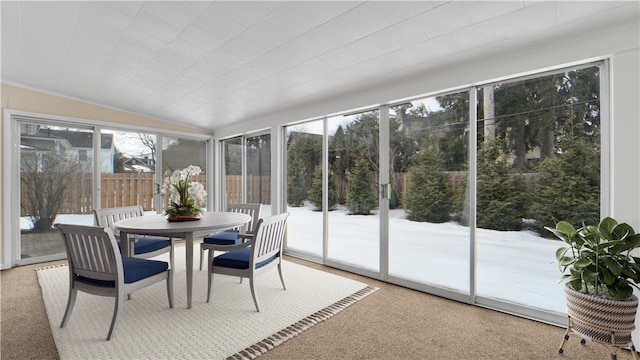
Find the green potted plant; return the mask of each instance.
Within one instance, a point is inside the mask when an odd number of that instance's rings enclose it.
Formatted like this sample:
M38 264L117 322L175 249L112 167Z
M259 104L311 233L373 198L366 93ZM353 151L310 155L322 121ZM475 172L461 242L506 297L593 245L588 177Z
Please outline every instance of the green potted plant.
M606 217L597 225L584 225L577 229L566 221L558 221L555 228L545 227L566 244L558 249L555 255L562 275L560 281L565 281L565 292L567 300L568 326L564 339L559 350L562 354L562 347L572 331L582 336L582 343L589 339L610 345L613 357L618 347L630 347L636 360L637 356L631 338L639 299L633 293L633 287L640 289L640 257L633 256L632 251L640 246L640 234L636 234L633 228L625 223L619 223L611 217Z

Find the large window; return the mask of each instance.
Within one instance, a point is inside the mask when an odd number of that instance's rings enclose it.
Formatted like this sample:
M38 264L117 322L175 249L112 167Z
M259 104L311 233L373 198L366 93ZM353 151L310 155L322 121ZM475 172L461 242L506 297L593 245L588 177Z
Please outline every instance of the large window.
M231 203L259 203L263 205L261 213L262 218L271 214L271 134L260 134L259 135L235 137L221 141L224 159L223 168L223 180L225 196L224 205Z
M91 222L93 186L92 185L93 163L85 154L93 152L93 130L86 128L58 126L44 122L17 121L20 130L19 171L20 239L16 256L18 260L34 258L48 259L52 257L63 257L65 250L59 233L52 225L57 222L76 223Z
M226 204L231 203L240 203L244 202L243 193L243 184L242 180L243 172L243 162L242 137L237 137L222 141L221 145L224 159L222 164L223 168L222 172L223 176L223 184L225 196L223 208L226 208Z
M10 139L6 148L12 159L4 165L11 208L6 212L9 226L7 241L3 243L5 266L21 265L65 258L65 252L59 233L52 225L58 222L87 225L94 225L93 209L134 205L141 205L146 212L162 212L162 201L158 190L162 180L156 168L164 160L165 168L170 165L176 169L197 164L206 172L207 138L196 135L188 139L183 136L165 136L154 131L113 129L105 127L101 124L58 117L9 111L9 118L3 126ZM198 180L205 184L205 176Z
M207 189L206 175L207 171L207 140L190 139L179 137L172 137L164 136L162 139L162 163L163 161L162 171L163 177L170 176L173 168L173 170L183 169L189 166L199 166L202 170L201 174L192 176L191 180L201 184ZM167 204L168 199L162 199L163 209Z
M552 262L555 249L560 245L543 226L555 227L555 221L566 220L579 227L582 223L598 224L600 216L600 184L601 174L600 68L595 66L579 69L572 69L554 74L495 84L478 89L477 174L477 295L559 312L564 312L564 294L562 286L555 286L559 276L557 265Z
M600 167L608 149L602 147L601 101L607 101L607 94L601 94L601 73L607 69L602 63L571 68L395 102L378 110L335 116L287 127L287 209L291 214L287 247L293 254L303 252L331 265L459 300L501 308L552 321L559 321L565 313L563 287L556 284L559 274L554 258L555 251L561 244L544 228L564 219L579 227L584 222L595 224L601 216L601 179L606 177Z
M156 167L158 159L158 153L157 148L158 138L156 134L144 132L123 131L104 129L102 134L110 140L108 151L105 150L101 157L100 194L100 208L106 208L133 205L141 205L145 211L156 211L155 197L157 193L156 181Z
M328 204L328 242L327 257L332 260L378 272L380 259L379 220L377 189L380 168L379 157L379 112L375 110L352 115L338 115L327 119L329 132L327 192Z
M271 216L271 207L271 134L263 134L261 135L251 136L246 138L246 176L245 180L246 186L246 203L258 203L263 204L261 212L261 217Z
M288 221L287 249L313 255L320 258L323 253L323 212L318 210L318 206L322 208L322 193L322 178L316 174L322 174L322 147L324 120L317 120L301 124L287 127L286 134L286 200L287 210L290 214ZM310 195L315 198L314 202L309 200ZM319 201L318 205L313 203ZM315 191L314 195L309 194Z
M391 192L389 200L389 275L421 283L434 285L466 294L470 293L469 234L468 219L469 215L468 166L469 92L463 92L413 100L390 108L389 140Z

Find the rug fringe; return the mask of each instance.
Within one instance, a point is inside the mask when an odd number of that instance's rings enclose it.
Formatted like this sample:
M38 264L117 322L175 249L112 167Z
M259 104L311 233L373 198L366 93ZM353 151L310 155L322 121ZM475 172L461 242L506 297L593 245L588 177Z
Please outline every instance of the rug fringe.
M293 338L317 324L332 317L353 304L363 299L380 288L368 286L361 290L320 310L264 339L255 344L250 346L227 358L227 360L241 360L254 359L272 349Z
M63 267L68 267L68 263L64 263L64 264L53 265L39 268L36 268L35 271L39 271L56 268Z

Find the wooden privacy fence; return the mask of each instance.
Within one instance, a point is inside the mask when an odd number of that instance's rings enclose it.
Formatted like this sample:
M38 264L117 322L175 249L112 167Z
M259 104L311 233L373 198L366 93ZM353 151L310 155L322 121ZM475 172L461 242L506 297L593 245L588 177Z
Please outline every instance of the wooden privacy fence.
M155 175L151 173L102 173L100 183L101 192L100 197L101 207L105 208L135 205L141 205L145 211L153 210L153 200L154 196L160 188L155 185ZM67 183L67 189L58 214L91 214L93 207L92 180L90 173L79 173L73 175ZM247 176L247 202L270 203L270 190L271 176ZM226 176L227 202L242 202L242 176ZM190 177L192 181L201 182L206 188L206 179L204 174ZM27 199L26 187L21 186L21 199ZM29 216L23 207L21 211L21 216Z
M147 211L153 210L153 195L160 189L155 184L155 177L153 173L102 173L100 184L101 191L100 198L102 208L126 206L139 204ZM93 201L91 173L78 173L70 178L61 208L58 213L63 214L90 214L93 209ZM271 176L247 176L247 202L256 203L271 203ZM226 196L228 204L242 202L242 175L228 175L226 179ZM394 190L403 199L409 186L409 175L404 173L395 173L396 182ZM466 172L450 172L452 185L464 184L467 176ZM537 181L537 174L520 174L525 180L529 187ZM198 181L206 187L206 179L204 174L191 177L192 181ZM21 186L21 201L24 205L27 198L26 187ZM23 207L21 211L21 216L29 216Z

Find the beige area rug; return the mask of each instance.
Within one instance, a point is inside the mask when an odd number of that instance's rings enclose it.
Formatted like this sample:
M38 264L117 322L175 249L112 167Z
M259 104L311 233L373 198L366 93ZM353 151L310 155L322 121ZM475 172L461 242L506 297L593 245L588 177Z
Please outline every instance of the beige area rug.
M194 270L193 303L191 309L186 309L186 276L184 264L184 247L177 247L176 252L176 272L174 276L174 309L168 307L165 282L158 283L134 293L133 298L124 302L112 341L105 341L111 319L114 299L94 296L79 292L72 316L64 329L59 328L66 304L68 292L68 266L63 266L38 269L37 274L54 340L61 359L236 359L253 358L293 337L317 323L329 318L349 306L377 290L363 283L289 262L284 262L283 269L287 290L283 290L276 269L259 277L256 284L262 312L256 312L247 280L239 283L239 278L215 275L212 302L206 304L206 271ZM199 251L194 248L195 266Z

